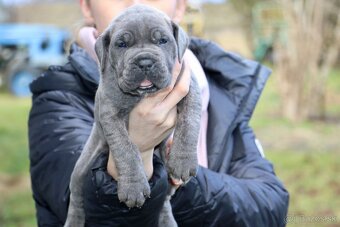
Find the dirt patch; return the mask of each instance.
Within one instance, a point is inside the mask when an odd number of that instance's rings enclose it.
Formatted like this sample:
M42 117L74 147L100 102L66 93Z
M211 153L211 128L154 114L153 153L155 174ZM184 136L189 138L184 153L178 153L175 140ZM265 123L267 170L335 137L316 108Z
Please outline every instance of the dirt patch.
M26 191L31 189L30 179L29 176L15 176L3 174L0 174L0 198L5 196L9 194Z

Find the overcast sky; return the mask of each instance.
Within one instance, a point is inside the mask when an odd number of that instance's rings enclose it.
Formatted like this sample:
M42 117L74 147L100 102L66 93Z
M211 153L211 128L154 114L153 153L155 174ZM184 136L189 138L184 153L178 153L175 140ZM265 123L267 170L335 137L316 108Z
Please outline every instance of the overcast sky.
M26 3L31 1L29 0L2 0L2 3L6 5L17 4Z

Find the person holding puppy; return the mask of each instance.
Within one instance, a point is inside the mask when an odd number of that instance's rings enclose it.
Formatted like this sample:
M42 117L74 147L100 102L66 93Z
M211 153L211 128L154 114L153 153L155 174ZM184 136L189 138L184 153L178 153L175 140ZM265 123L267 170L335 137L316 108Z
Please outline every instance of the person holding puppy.
M188 92L191 73L196 77L200 85L202 101L202 113L198 152L199 168L196 177L191 178L187 184L169 178L170 183L178 187L171 201L174 215L179 226L284 226L289 197L288 193L273 171L272 165L264 158L254 134L249 126L249 121L263 87L270 71L257 63L223 51L216 44L192 37L189 48L184 57L185 69L177 84L147 97L137 104L129 116L128 130L130 138L140 150L145 172L151 188L151 196L140 209L136 208L130 209L124 204L119 202L117 194L117 171L110 155L106 152L97 158L87 175L83 190L85 197L84 203L87 226L156 226L168 182L168 177L163 164L154 153L156 146L170 135L176 123L177 112L176 105ZM80 0L80 6L86 22L90 26L80 30L77 42L72 45L68 63L63 66L52 66L46 73L31 84L33 99L29 120L30 167L33 196L35 201L39 226L62 226L66 220L69 198L69 184L71 173L91 131L93 120L94 96L98 85L99 75L97 60L94 51L95 40L121 11L136 3L142 3L156 8L164 12L175 22L180 22L185 11L186 0L99 0ZM173 76L177 77L181 71L182 65L178 62L173 71Z

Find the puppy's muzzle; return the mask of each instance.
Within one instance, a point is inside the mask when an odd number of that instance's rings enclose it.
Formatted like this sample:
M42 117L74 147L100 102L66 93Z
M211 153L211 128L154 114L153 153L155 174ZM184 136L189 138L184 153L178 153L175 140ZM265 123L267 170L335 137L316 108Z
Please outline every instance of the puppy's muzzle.
M137 60L136 66L137 65L140 69L141 71L146 72L151 70L155 63L155 61L149 58L144 58Z
M147 73L148 74L154 69L156 60L148 57L140 57L135 61L135 65L137 65L139 69L145 76L144 80L140 83L140 85L138 89L140 93L145 92L151 92L156 90L156 88L154 84L149 80L146 77Z

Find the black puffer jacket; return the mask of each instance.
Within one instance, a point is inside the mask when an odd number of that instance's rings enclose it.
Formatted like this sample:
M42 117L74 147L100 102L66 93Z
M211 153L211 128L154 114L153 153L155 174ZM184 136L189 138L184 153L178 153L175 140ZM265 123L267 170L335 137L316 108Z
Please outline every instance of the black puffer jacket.
M177 190L172 202L174 213L179 226L204 226L208 227L221 226L250 226L269 227L284 226L287 212L289 196L283 185L276 177L272 166L260 153L255 141L255 137L248 123L269 74L269 70L255 62L243 59L233 54L224 52L215 44L198 39L192 39L190 47L201 63L208 79L210 88L209 117L207 139L209 169L200 167L196 178L192 178L189 183ZM33 194L36 203L38 226L62 226L66 218L69 194L68 184L72 170L88 136L93 122L93 103L99 77L96 63L87 55L85 51L74 44L69 59L69 63L62 67L58 66L51 67L44 75L32 83L33 103L29 118L30 166ZM86 195L85 205L87 226L156 226L159 211L166 192L167 178L164 166L158 158L154 158L154 174L150 182L152 193L142 209L128 209L125 205L118 202L116 187L116 183L106 172L107 155L102 155L97 160L88 174L84 190Z

